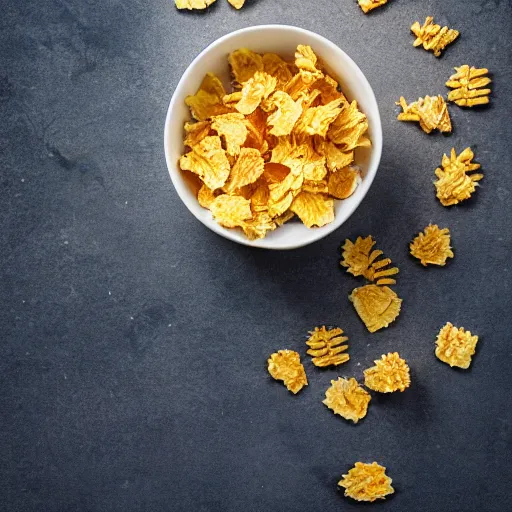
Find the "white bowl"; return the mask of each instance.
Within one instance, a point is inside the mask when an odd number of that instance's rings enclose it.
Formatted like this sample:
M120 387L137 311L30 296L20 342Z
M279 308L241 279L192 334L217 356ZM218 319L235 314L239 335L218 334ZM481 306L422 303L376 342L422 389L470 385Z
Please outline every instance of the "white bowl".
M334 44L322 36L297 27L280 25L261 25L238 30L222 37L211 44L196 57L187 69L178 84L170 102L165 124L164 142L166 160L171 179L178 194L192 214L206 226L218 234L233 241L250 246L271 249L291 249L301 247L321 239L341 226L357 208L366 194L376 174L382 152L382 130L378 106L372 88L359 68L349 56ZM310 45L340 84L343 92L349 100L356 99L360 110L367 115L372 148L357 148L355 162L362 170L362 181L352 196L342 201L335 200L335 220L323 227L309 229L300 222L290 222L267 234L266 238L250 241L241 230L224 228L213 219L211 213L200 206L192 190L179 169L178 161L183 151L183 124L191 117L184 97L195 93L207 72L213 72L223 81L225 86L229 86L229 69L227 59L229 53L241 47L246 47L256 52L272 52L291 60L298 44Z

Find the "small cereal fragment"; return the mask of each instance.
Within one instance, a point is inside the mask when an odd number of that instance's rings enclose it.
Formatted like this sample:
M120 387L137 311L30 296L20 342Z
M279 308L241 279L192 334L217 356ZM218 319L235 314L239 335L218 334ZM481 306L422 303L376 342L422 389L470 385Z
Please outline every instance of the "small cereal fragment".
M212 73L207 73L204 78L198 90L195 95L186 97L185 101L186 105L190 108L192 116L199 121L203 121L213 116L223 114L231 110L222 102L226 92L220 80Z
M198 10L205 9L217 0L175 0L176 7L179 9Z
M267 53L262 56L263 67L263 71L277 79L277 89L282 90L285 86L292 78L292 74L289 65L282 59L277 54L271 53Z
M360 462L356 462L354 467L338 482L338 485L345 488L345 495L357 501L362 501L373 502L378 499L384 499L387 495L395 493L391 485L392 479L385 474L386 468L376 463L368 464Z
M229 179L223 189L228 193L232 193L243 186L254 183L263 174L264 168L264 161L258 150L251 148L242 148L239 156L230 172Z
M492 80L486 76L489 70L485 68L477 69L468 65L464 65L459 67L455 67L456 73L452 75L445 85L452 89L448 95L448 100L454 102L459 106L464 107L472 107L476 105L489 104L489 95L491 92L491 88L485 88Z
M391 264L391 259L386 258L376 261L384 253L380 250L371 250L376 243L370 234L367 238L357 237L355 244L347 238L342 248L342 255L341 266L346 267L348 272L355 276L363 276L369 281L375 281L378 285L389 284L395 284L395 280L388 277L395 275L400 271L397 267L385 268Z
M440 331L437 337L435 353L438 359L450 365L451 367L456 366L466 370L471 365L471 359L475 352L476 345L478 341L478 336L472 335L470 331L464 331L466 329L454 327L449 321Z
M223 194L216 197L210 205L210 209L217 222L223 226L231 228L245 225L245 221L252 218L252 213L249 200L241 196L232 196L225 194Z
M332 172L336 172L338 170L348 166L354 161L354 151L343 151L333 143L319 137L315 139L315 145L317 152L321 155L325 156L328 169Z
M248 134L248 131L245 122L244 115L239 113L230 113L212 117L211 128L214 130L223 138L226 144L226 150L229 155L235 156L240 153L240 147L244 144Z
M186 121L184 128L186 135L186 137L184 141L184 145L191 148L203 140L210 133L211 125L209 121L200 121L192 123Z
M220 137L216 136L207 136L199 143L192 147L191 151L180 158L180 167L181 169L190 171L198 175L207 187L213 190L222 187L225 183L230 173L230 165L225 152L222 148Z
M254 76L244 83L241 92L241 99L236 103L235 108L241 113L245 115L252 114L260 104L262 100L268 98L276 88L277 79L266 73L257 71Z
M434 24L432 16L428 16L424 24L422 25L417 21L411 26L411 30L416 37L413 46L417 47L422 45L424 49L428 51L431 50L437 58L440 56L442 51L459 36L459 32L454 29L450 29L446 26L441 28L440 25Z
M330 174L328 181L328 191L330 195L338 199L345 199L351 196L357 188L360 176L358 169L353 167L347 166Z
M233 7L237 9L241 9L243 6L245 2L245 0L228 0L228 1Z
M454 254L450 246L450 232L448 228L441 229L436 225L429 224L423 232L419 233L410 245L410 251L411 255L420 260L423 267L429 264L445 266L447 258L453 258Z
M207 187L207 186L203 184L198 192L197 198L199 203L202 208L210 209L211 204L212 204L216 197L212 190Z
M341 97L329 103L316 107L311 107L304 111L296 125L294 131L298 135L320 135L322 138L326 136L330 125L338 116L342 110L340 106L344 100Z
M312 228L314 226L320 227L326 225L334 220L334 200L322 194L315 194L305 191L298 194L290 205L290 210L296 214L308 228Z
M336 414L341 416L356 423L361 419L366 416L368 405L371 399L370 394L365 390L359 386L355 378L346 379L339 377L338 380L331 380L331 386L326 391L326 397L323 403Z
M358 3L361 8L365 14L371 11L376 8L386 4L388 0L358 0Z
M373 333L380 329L385 328L399 316L402 301L392 289L387 286L379 286L371 284L353 290L349 298L353 304L359 316L366 326L369 332Z
M402 107L403 112L398 115L397 119L401 121L412 121L419 122L421 128L428 134L435 129L447 133L452 131L451 121L447 105L443 97L439 95L435 97L426 96L408 105L402 96L397 104Z
M399 391L402 392L410 386L410 370L405 360L401 358L397 352L382 355L381 359L374 361L376 365L364 371L365 381L365 386L375 391L383 393L387 393Z
M295 101L286 93L282 91L276 91L270 99L271 105L277 110L267 118L267 124L272 127L269 132L271 134L275 136L285 136L290 134L302 113L302 99Z
M263 71L263 61L260 55L246 48L241 48L236 50L229 55L228 59L235 86L240 87L247 81L254 76L255 73L259 71Z
M472 162L474 154L469 147L457 156L453 147L449 158L445 153L442 160L442 168L438 168L434 171L438 179L434 184L437 190L437 197L443 206L450 206L470 198L472 194L476 189L477 183L485 176L481 173L471 174L467 173L480 169L480 164Z
M274 379L283 381L288 390L295 394L299 392L308 383L304 367L301 363L299 354L297 352L289 350L281 350L276 353L273 353L268 360L268 370L270 374Z
M272 231L276 229L277 225L266 211L261 211L256 213L255 213L251 219L245 222L242 226L243 231L250 240L254 240L266 237L267 232Z
M345 101L342 105L342 111L328 129L328 137L331 142L335 143L345 152L353 150L357 147L367 147L371 146L370 140L366 135L368 128L368 122L366 116L358 109L356 100L349 103Z
M327 330L324 325L320 328L316 327L313 331L310 332L310 336L306 343L310 348L306 353L312 356L312 361L314 365L318 367L335 366L339 365L348 361L351 357L344 351L348 350L348 345L344 344L349 338L343 335L343 329L337 328Z
M304 45L298 45L295 54L295 64L298 69L303 70L314 73L318 72L316 65L318 61L317 57L310 46Z

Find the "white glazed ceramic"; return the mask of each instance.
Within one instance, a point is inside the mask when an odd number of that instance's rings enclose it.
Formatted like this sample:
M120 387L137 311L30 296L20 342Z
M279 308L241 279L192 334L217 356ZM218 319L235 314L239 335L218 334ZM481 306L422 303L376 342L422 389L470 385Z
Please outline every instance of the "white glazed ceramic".
M164 143L166 160L171 179L178 194L192 214L206 226L223 237L250 246L271 249L291 249L301 247L321 239L341 226L350 216L362 201L373 181L380 161L382 146L382 130L378 106L372 88L359 68L349 56L334 44L322 36L297 27L280 25L264 25L242 29L222 37L203 50L188 67L177 86L170 103L165 124ZM191 118L184 98L196 92L206 72L213 72L222 80L227 89L229 85L228 53L244 46L256 52L274 52L291 61L297 44L310 45L339 83L348 100L357 100L359 108L366 114L369 124L369 133L372 143L372 148L357 148L355 163L362 169L362 182L351 197L342 201L335 200L335 221L323 227L309 229L299 222L290 222L267 234L265 238L253 241L248 240L241 230L224 228L213 219L211 213L200 206L191 188L183 177L177 163L183 151L183 123Z

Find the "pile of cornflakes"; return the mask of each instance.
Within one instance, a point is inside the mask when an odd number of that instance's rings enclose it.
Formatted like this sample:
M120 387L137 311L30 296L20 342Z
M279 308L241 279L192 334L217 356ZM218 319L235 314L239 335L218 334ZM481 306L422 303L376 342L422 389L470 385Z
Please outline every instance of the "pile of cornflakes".
M234 51L228 58L232 76L233 92L227 93L219 79L211 73L207 74L197 92L185 99L195 121L184 123L186 153L180 158L180 168L197 176L201 182L197 195L200 205L210 210L218 223L227 228L241 228L249 239L259 239L296 216L309 228L323 226L333 221L335 201L345 199L354 193L361 178L355 162L355 148L370 146L367 117L358 109L356 101L349 102L343 94L337 81L332 78L309 46L298 45L293 63L286 61L276 54L258 54L245 48Z

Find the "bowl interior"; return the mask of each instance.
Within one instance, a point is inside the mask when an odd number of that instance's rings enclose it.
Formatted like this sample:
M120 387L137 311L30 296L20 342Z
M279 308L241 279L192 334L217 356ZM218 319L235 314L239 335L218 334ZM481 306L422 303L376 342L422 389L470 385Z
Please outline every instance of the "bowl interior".
M342 224L353 212L362 200L371 184L377 169L382 149L382 131L377 103L373 92L367 80L354 62L334 44L321 36L299 28L275 25L248 28L227 35L207 47L190 65L177 86L169 107L165 129L165 149L167 163L172 181L179 195L189 209L198 219L215 232L234 241L251 246L274 249L289 249L306 245L324 237ZM223 228L213 219L209 211L199 206L192 187L178 167L178 161L183 151L183 123L192 118L184 102L186 96L196 92L206 72L213 72L222 80L228 92L230 79L227 57L230 52L242 47L246 47L256 52L272 52L292 61L297 44L310 45L332 74L339 82L348 100L357 100L359 108L366 114L369 124L369 133L372 143L372 148L357 148L355 162L362 170L362 182L351 197L341 201L335 200L335 221L320 228L307 229L301 222L290 222L270 233L263 239L252 241L248 240L241 230Z

